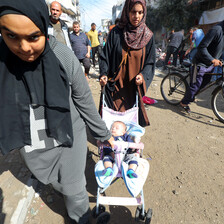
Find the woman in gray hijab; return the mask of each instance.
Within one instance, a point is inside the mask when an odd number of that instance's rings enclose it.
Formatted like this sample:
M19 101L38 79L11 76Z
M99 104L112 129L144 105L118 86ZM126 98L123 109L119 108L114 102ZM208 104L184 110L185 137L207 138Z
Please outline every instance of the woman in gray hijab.
M78 60L70 49L56 41L54 37L48 37L47 29L49 20L47 5L44 0L0 0L0 28L1 32L0 43L0 147L1 153L6 154L15 149L19 150L21 155L27 166L36 178L44 184L51 184L55 189L63 194L69 217L79 223L88 223L89 205L86 187L85 171L87 147L86 125L96 139L102 141L108 141L112 144L113 139L105 124L101 119L96 108L87 82L84 76Z

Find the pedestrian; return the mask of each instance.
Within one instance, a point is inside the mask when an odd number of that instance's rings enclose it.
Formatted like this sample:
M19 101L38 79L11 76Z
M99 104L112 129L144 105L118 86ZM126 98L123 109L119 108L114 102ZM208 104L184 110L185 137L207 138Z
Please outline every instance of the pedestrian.
M136 91L138 91L139 99L139 124L143 126L149 125L149 121L145 110L142 98L146 92L153 79L155 66L155 46L153 33L145 24L147 10L145 0L126 0L122 13L121 18L117 26L115 26L109 34L108 38L100 58L100 82L101 86L105 86L106 97L105 98L107 105L114 110L123 112L133 107L136 102ZM102 99L99 110L101 114L102 104Z
M186 51L187 53L187 51L190 47L191 41L190 37L190 33L188 32L186 36L184 38L181 44L179 51L179 61L182 68L184 67L184 59L187 58L188 58L187 55Z
M109 26L109 33L117 24L118 26L118 24L120 20L121 19L117 18L116 17L115 22L114 24Z
M224 43L224 20L216 25L212 27L204 37L197 48L197 52L195 56L193 61L193 65L191 69L191 77L190 88L188 88L183 99L180 104L183 109L187 112L191 112L189 105L189 103L194 101L195 97L195 94L209 83L211 79L211 75L207 75L204 73L210 73L215 69L213 67L222 66L222 62L219 59L223 53Z
M169 59L172 53L173 57L173 62L171 63L175 66L177 66L177 62L178 54L181 44L183 40L184 34L184 30L180 30L182 31L174 32L172 33L168 39L169 42L167 47L167 51L165 59L165 67L168 63ZM166 67L163 68L166 69Z
M184 47L185 51L184 49L184 53L183 57L185 57L189 59L189 55L190 49L192 45L192 38L194 30L194 27L191 27L188 32L186 36L183 41Z
M166 41L168 44L172 35L173 33L174 35L175 29L173 27L168 35L167 36Z
M193 30L191 42L191 44L189 48L186 52L186 55L189 54L189 59L192 63L194 56L195 56L197 52L197 48L204 37L204 33L203 30L196 27L194 27Z
M98 59L99 61L99 49L98 49L100 44L98 38L98 33L96 29L96 24L94 23L91 24L91 29L88 33L88 38L89 38L91 42L92 54L92 58L93 66L95 69L96 61L95 56L97 53Z
M105 44L105 39L100 29L98 32L98 36L99 42L100 44L98 48L99 52L99 56L102 52L103 48Z
M2 153L6 154L13 150L19 150L21 157L34 176L41 182L45 184L50 184L63 195L69 217L79 223L88 223L89 213L89 203L86 188L85 169L87 148L86 125L90 128L91 132L95 138L101 141L107 141L112 144L113 139L105 124L101 119L96 108L87 82L83 74L79 61L71 50L51 36L47 34L49 20L48 9L44 0L39 0L37 5L36 0L0 0L0 27L2 36L0 40L0 119L0 149Z
M90 52L91 48L89 42L89 40L85 33L81 32L80 31L80 26L79 22L75 21L73 23L73 33L70 34L70 37L72 49L74 52L76 56L83 65L85 70L85 76L87 79L88 81L88 77L91 64L90 63Z
M50 21L48 29L48 34L55 36L58 41L66 45L72 50L71 45L69 37L69 30L67 25L64 21L60 19L60 17L62 13L62 8L60 3L56 1L53 1L50 5Z

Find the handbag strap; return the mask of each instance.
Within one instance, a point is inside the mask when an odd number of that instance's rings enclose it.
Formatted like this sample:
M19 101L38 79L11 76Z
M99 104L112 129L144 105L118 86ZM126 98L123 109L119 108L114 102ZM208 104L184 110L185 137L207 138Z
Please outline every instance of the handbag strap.
M127 60L128 52L129 54L130 47L128 47L127 51L123 57L122 58L121 63L120 63L116 72L114 72L114 74L118 74L122 65L125 64L126 64ZM113 80L112 78L107 79L109 80L107 81L114 82L118 80L120 76L116 76L117 77Z

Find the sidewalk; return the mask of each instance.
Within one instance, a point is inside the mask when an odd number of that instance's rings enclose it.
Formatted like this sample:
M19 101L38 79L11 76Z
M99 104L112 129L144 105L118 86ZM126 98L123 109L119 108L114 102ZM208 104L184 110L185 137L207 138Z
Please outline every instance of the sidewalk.
M16 150L5 156L0 155L0 224L23 224L27 213L27 209L29 206L34 194L33 186L37 183L30 178L31 174L28 170L24 165L19 155L19 152Z

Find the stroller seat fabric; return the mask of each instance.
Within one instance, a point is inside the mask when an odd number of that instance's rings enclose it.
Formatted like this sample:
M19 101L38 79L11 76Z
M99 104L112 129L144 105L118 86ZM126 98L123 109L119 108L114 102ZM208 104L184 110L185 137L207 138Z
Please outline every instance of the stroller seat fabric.
M127 176L128 164L124 162L122 162L122 176L124 180L126 186L128 190L132 197L137 197L138 193L139 194L143 187L148 175L149 169L149 164L146 159L139 158L139 164L137 170L136 168L136 173L138 176L138 178L130 178Z
M98 161L98 162L95 167L95 175L98 186L102 188L103 189L102 192L106 190L110 185L113 179L117 176L118 172L118 168L115 162L115 165L114 163L113 170L113 174L111 176L107 176L103 175L103 172L105 168L103 164L103 161L102 160Z

